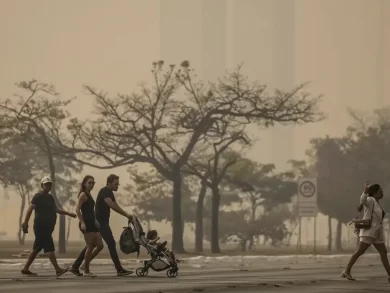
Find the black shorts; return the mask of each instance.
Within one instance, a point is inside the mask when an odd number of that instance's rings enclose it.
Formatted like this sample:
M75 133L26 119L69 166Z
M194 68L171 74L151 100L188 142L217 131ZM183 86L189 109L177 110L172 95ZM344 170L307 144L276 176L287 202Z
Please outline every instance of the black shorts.
M41 251L42 250L46 253L55 251L55 248L53 239L52 234L54 230L54 226L53 228L49 227L34 227L35 240L33 246L33 251L37 252L37 253Z
M99 229L95 220L93 219L84 219L84 222L86 227L86 231L82 231L81 228L81 223L79 223L79 227L80 231L84 234L85 233L95 233L99 232Z

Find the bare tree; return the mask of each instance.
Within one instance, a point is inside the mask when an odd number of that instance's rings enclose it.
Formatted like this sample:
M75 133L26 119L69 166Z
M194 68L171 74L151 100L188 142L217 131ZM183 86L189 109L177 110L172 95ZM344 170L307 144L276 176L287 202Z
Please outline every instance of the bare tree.
M267 127L276 123L300 123L315 122L322 119L323 115L318 109L319 96L313 98L303 90L305 85L301 85L289 92L276 91L273 95L266 94L266 86L252 84L241 74L239 69L208 88L194 81L194 74L187 61L183 61L179 70L172 65L165 71L163 61L154 62L152 72L155 85L148 87L144 84L141 85L141 91L130 95L120 94L111 99L107 93L88 86L84 87L88 93L95 97L97 119L91 123L81 122L74 118L69 128L73 135L73 144L63 146L71 154L79 153L78 160L90 166L101 168L110 168L137 163L147 163L152 165L159 173L173 184L172 210L173 214L173 231L172 235L173 249L178 252L184 252L182 228L181 199L182 170L198 142L206 138L215 123L226 118L237 124L256 123L260 126ZM96 162L96 159L103 159L105 163Z
M229 122L225 120L216 122L209 132L209 136L204 144L198 154L193 156L187 163L184 172L198 177L212 192L211 209L211 253L220 253L218 228L219 226L219 211L221 198L220 185L230 167L234 165L239 157L237 152L231 152L231 146L235 143L239 142L245 145L249 143L243 130L236 127L230 127ZM196 242L198 246L203 242L203 215L202 210L203 206L203 202L198 204L196 228L202 230L197 235ZM207 149L212 149L208 153Z
M21 82L15 85L25 94L15 94L11 99L7 99L0 104L0 116L3 123L1 128L3 132L20 136L29 144L35 146L43 156L42 158L46 160L48 165L53 183L52 193L58 206L62 206L56 194L56 163L54 149L58 151L58 147L55 147L59 140L65 140L63 125L69 115L65 108L71 101L71 99L65 100L61 99L53 86L49 84L39 82L35 79L27 82ZM59 241L59 253L66 253L66 227L65 217L61 215L60 218ZM73 169L80 170L80 166L77 166L70 162L61 161L61 165L67 165Z
M4 131L0 131L0 182L6 187L12 187L20 197L20 209L18 221L18 231L17 236L20 245L24 245L25 236L21 228L24 211L29 200L32 189L31 181L35 172L43 166L37 159L37 149L28 144L18 135Z

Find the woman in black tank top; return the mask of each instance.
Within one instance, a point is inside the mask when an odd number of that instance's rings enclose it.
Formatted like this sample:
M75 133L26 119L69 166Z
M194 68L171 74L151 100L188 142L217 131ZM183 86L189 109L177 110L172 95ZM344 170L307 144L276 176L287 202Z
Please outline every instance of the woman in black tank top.
M99 226L95 218L95 201L91 195L91 192L94 186L95 182L93 176L87 175L83 179L78 197L78 203L76 209L76 213L78 217L80 222L79 227L84 236L87 247L85 253L85 263L84 276L91 277L95 277L95 275L91 273L89 267L91 262L103 248L103 244L101 236L99 232Z

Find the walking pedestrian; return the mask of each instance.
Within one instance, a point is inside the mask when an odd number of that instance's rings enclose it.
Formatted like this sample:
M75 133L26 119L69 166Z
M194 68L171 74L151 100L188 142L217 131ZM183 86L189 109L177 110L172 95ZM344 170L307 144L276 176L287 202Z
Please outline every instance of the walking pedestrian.
M360 229L359 234L360 239L358 247L352 256L345 270L342 272L341 277L350 280L355 280L351 274L351 269L360 256L364 254L367 249L370 245L374 245L378 252L379 252L382 263L387 273L389 283L390 281L390 268L387 253L387 249L383 239L383 221L385 214L384 210L380 206L379 202L383 197L383 192L381 186L378 184L369 185L366 181L365 190L361 196L359 211L364 211L364 215L362 220L353 220L353 222L358 222L364 223L365 228Z
M76 213L79 219L79 227L84 236L85 241L86 245L85 254L85 259L84 272L82 275L79 270L72 267L70 269L71 272L78 276L93 277L97 276L90 272L90 263L99 253L103 248L103 244L101 236L99 230L99 225L96 220L95 213L95 201L92 196L91 192L95 184L94 177L87 175L82 181L78 197L78 201L76 209Z
M117 276L124 276L132 274L133 272L124 269L121 264L119 258L116 248L116 243L109 224L110 212L111 209L125 217L131 220L133 217L123 210L117 203L113 191L117 191L119 186L119 176L112 174L107 177L106 186L100 190L97 196L95 207L95 211L96 219L99 224L100 233L109 250L110 256L113 262L117 272ZM80 252L79 256L71 267L71 272L77 275L81 275L79 270L82 263L85 258L85 253L88 247L86 247Z
M23 231L27 234L29 220L34 209L35 213L33 231L34 229L35 239L32 252L30 254L24 267L21 271L22 275L34 276L38 275L30 271L30 267L40 251L43 249L45 253L48 253L49 258L55 270L57 276L61 276L68 271L68 269L62 268L58 265L55 254L55 249L52 234L56 224L57 214L66 215L75 218L76 214L65 211L57 206L53 197L50 193L52 186L52 181L50 177L46 176L41 179L41 190L39 193L35 194L31 201L31 204L27 211L22 227Z

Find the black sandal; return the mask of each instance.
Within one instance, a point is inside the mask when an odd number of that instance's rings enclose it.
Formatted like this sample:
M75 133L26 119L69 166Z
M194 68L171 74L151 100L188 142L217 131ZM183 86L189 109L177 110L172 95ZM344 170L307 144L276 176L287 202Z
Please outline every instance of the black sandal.
M59 272L56 272L56 276L59 277L68 272L69 270L69 268L65 269L63 269Z
M29 270L23 270L25 269L21 270L21 274L27 276L38 276L38 274L34 273Z
M350 281L356 281L356 279L352 277L352 276L351 274L346 272L347 271L343 271L341 274L341 277L346 279Z

